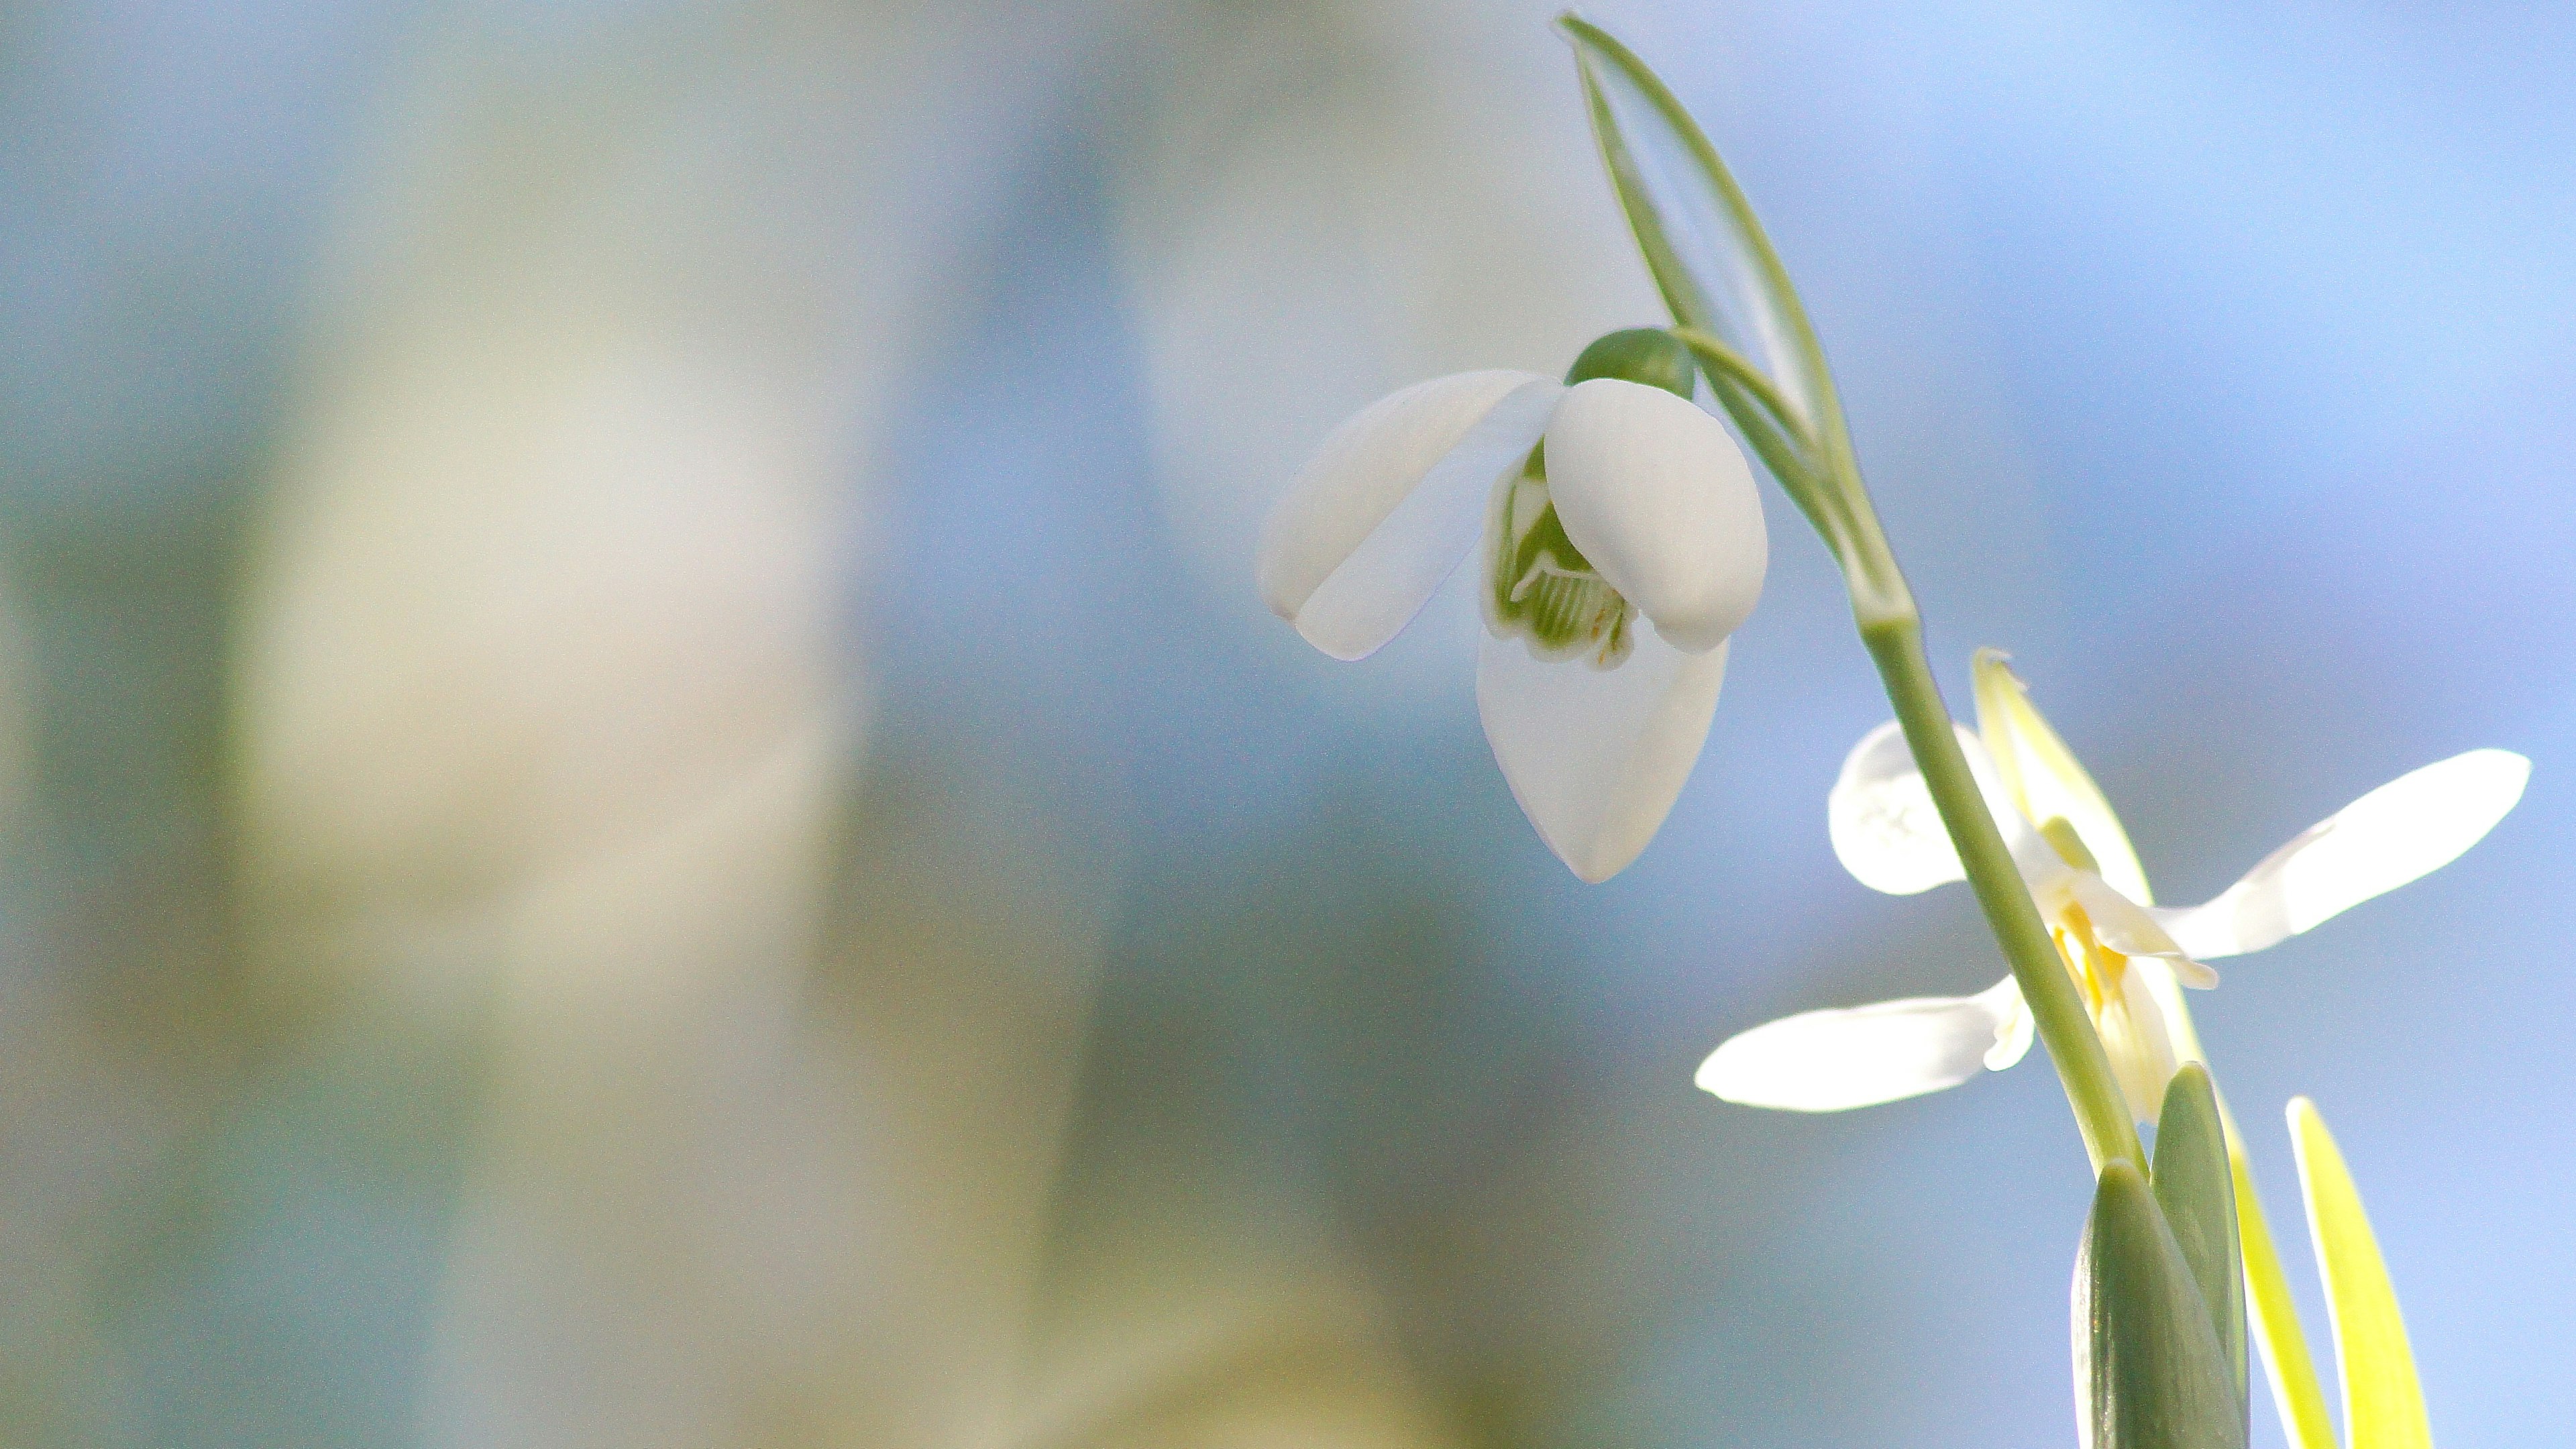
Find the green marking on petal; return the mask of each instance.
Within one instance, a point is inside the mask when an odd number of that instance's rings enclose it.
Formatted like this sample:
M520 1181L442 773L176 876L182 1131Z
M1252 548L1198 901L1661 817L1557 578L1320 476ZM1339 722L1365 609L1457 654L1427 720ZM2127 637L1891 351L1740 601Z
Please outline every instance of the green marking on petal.
M1522 472L1498 485L1486 535L1488 566L1482 606L1488 628L1500 639L1522 638L1534 657L1549 662L1584 657L1597 669L1614 669L1633 653L1638 610L1601 577L1566 535L1547 491L1543 445L1533 450Z

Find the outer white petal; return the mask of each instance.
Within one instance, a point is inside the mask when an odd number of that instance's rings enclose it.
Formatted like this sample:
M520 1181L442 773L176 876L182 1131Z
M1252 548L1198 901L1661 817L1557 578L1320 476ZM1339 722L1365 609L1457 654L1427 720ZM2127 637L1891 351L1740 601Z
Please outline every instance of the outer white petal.
M1725 426L1697 406L1663 389L1601 377L1574 386L1559 402L1545 434L1549 493L1568 537L1611 585L1644 612L1670 644L1689 653L1712 650L1745 621L1758 600L1767 568L1767 538L1759 496L1749 467Z
M2375 789L2274 852L2225 893L2199 906L2154 913L2167 932L2193 957L2218 957L2262 949L2450 862L2485 835L2519 800L2530 773L2529 760L2512 752L2483 748L2428 765Z
M1965 878L1962 866L1897 721L1889 721L1866 735L1847 757L1828 799L1829 835L1838 858L1862 884L1890 894L1911 894ZM2055 868L2053 856L2019 814L1978 737L1962 727L1953 726L1989 808L2026 875Z
M1343 660L1365 657L1395 635L1474 546L1493 487L1538 443L1561 387L1531 373L1497 370L1453 375L1414 385L1372 404L1333 431L1293 482L1266 522L1258 554L1257 579L1265 602L1321 650Z
M1994 1043L1982 1060L1989 1071L2002 1071L2018 1063L2027 1053L2035 1038L2035 1021L2014 979L2008 977L1985 994L1991 997L2001 993L2005 1006L2005 1019L1997 1028Z
M2021 1004L2010 978L1972 997L1905 999L1856 1008L1813 1011L1775 1021L1730 1038L1704 1061L1695 1075L1696 1085L1723 1099L1747 1105L1802 1111L1836 1111L1898 1100L1954 1086L1977 1074L2005 1039Z
M1598 883L1627 866L1653 837L1689 775L1710 724L1724 674L1727 649L1688 655L1672 648L1641 620L1632 656L1614 670L1601 670L1582 660L1541 663L1520 643L1483 635L1479 654L1477 694L1485 732L1514 795L1546 843L1583 880Z

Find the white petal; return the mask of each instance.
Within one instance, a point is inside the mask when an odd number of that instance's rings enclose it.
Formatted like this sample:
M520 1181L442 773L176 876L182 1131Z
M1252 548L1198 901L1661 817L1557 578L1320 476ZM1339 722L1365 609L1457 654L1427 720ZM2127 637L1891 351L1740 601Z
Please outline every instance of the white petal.
M2424 767L2372 791L2274 852L2225 893L2201 906L2155 913L2163 927L2193 957L2218 957L2262 949L2450 862L2481 838L2517 804L2529 776L2529 761L2508 751L2482 748Z
M2170 936L2155 911L2132 902L2098 876L2086 871L2069 870L2051 884L2055 893L2082 906L2096 939L2110 950L2135 961L2155 960L2182 985L2204 990L2216 987L2221 979L2215 970L2189 956Z
M2206 1060L2173 968L2184 961L2140 956L2131 960L2127 974L2132 984L2142 983L2158 1008L2176 1063ZM2198 969L2207 973L2209 968L2202 966Z
M2147 980L2134 970L2124 975L2120 995L2104 1005L2096 1024L2116 1079L2137 1123L2150 1123L2159 1119L2164 1091L2178 1065L2161 1004Z
M1993 1044L1983 1058L1985 1067L1991 1071L2005 1070L2019 1062L2027 1053L2035 1038L2035 1021L2013 978L2008 977L1985 995L2005 994L2006 1005L2004 1019L1997 1027Z
M1514 795L1546 843L1581 879L1598 883L1630 864L1659 828L1692 768L1708 730L1723 679L1727 649L1686 655L1660 640L1650 624L1638 622L1632 656L1616 668L1602 671L1583 659L1541 663L1519 641L1482 636L1476 689L1485 732Z
M1694 1078L1699 1087L1723 1099L1747 1105L1802 1111L1836 1111L1898 1100L1954 1086L1977 1074L2004 1039L2021 999L2009 979L1971 998L1909 998L1856 1008L1813 1011L1775 1021L1730 1038L1703 1062Z
M1892 894L1913 894L1966 877L1898 722L1891 720L1866 736L1847 757L1828 798L1829 835L1837 857L1857 880L1873 889Z
M1660 388L1600 377L1576 385L1559 402L1545 434L1549 492L1568 537L1605 579L1650 618L1668 642L1687 653L1712 650L1744 622L1759 598L1767 566L1767 539L1758 492L1748 465L1725 426L1694 404Z
M1890 894L1911 894L1965 878L1962 866L1897 721L1890 721L1867 734L1848 756L1828 799L1829 835L1838 858L1862 884ZM1992 814L2025 872L2055 869L2046 846L2020 817L1977 736L1954 724L1958 738Z
M1365 657L1395 635L1474 546L1494 484L1521 464L1542 435L1560 386L1528 373L1497 370L1441 377L1397 392L1358 413L1332 432L1283 495L1264 528L1256 572L1264 601L1320 649L1342 660Z

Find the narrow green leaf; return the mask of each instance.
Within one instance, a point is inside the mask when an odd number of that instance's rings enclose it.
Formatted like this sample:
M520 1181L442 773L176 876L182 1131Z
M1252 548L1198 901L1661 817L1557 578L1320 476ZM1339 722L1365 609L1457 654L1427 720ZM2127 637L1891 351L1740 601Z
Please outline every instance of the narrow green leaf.
M2430 1430L2412 1354L2380 1250L2342 1156L2312 1102L2302 1097L2291 1100L2287 1112L2313 1240L2327 1294L2344 1393L2344 1418L2353 1449L2430 1449Z
M1608 171L1652 274L1677 322L1720 339L1771 377L1805 426L1831 447L1839 446L1840 411L1821 349L1785 272L1748 202L1701 129L1657 75L1622 42L1570 12L1557 22L1573 41L1595 132Z
M2078 1261L2073 1296L2078 1434L2088 1449L2245 1449L2246 1429L2241 1403L2192 1272L2145 1179L2129 1162L2116 1160L2103 1167Z
M2207 1070L2198 1063L2184 1063L2167 1086L2158 1124L2151 1176L2152 1190L2199 1289L2222 1355L2232 1374L2240 1424L2249 1414L2246 1315L2237 1208L2217 1096Z
M2248 1296L2248 1314L2254 1337L2261 1345L2285 1439L2296 1449L2338 1449L2338 1441L2291 1293L2238 1132L2231 1127L2228 1136L2230 1167L2234 1183Z

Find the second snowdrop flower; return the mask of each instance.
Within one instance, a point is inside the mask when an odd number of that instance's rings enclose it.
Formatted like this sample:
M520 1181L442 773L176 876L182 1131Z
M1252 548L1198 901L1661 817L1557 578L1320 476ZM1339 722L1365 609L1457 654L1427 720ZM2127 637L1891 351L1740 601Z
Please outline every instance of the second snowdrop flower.
M1982 736L1961 734L1994 816L2083 996L2136 1120L2156 1121L2164 1087L2180 1062L2201 1059L2195 1032L2177 987L2216 984L2204 961L2259 951L2442 866L2480 840L2520 799L2529 762L2505 750L2479 749L2420 768L2372 791L2279 848L2218 897L2196 907L2158 909L2129 838L2101 792L1995 651L1980 651L1974 668ZM1974 996L1917 998L1795 1015L1732 1037L1701 1065L1698 1084L1722 1098L1750 1105L1817 1111L1854 1108L1942 1089L2018 1061L2032 1041L2031 1014L2011 977ZM1853 750L1827 802L1835 854L1865 886L1906 895L1965 878L1906 742L1893 724L1876 729Z
M1689 352L1661 330L1614 332L1584 350L1562 385L1532 374L1499 370L1454 375L1411 386L1364 409L1329 436L1272 512L1259 549L1258 579L1266 603L1327 655L1356 661L1391 640L1471 551L1481 556L1478 584L1486 627L1478 658L1478 701L1486 733L1515 796L1545 841L1581 879L1599 882L1627 866L1653 837L1686 779L1708 731L1725 670L1727 640L1755 606L1767 567L1767 537L1752 473L1725 427L1691 401L1697 379Z

